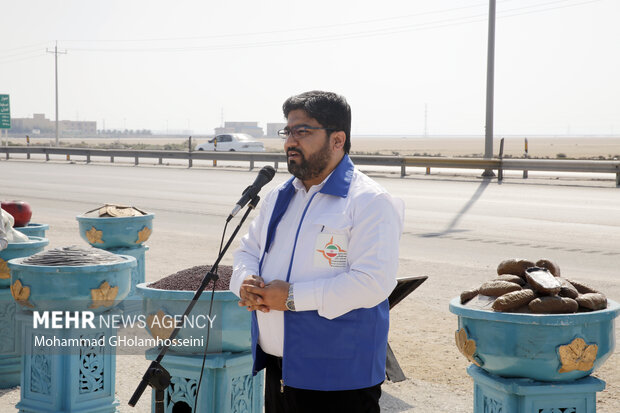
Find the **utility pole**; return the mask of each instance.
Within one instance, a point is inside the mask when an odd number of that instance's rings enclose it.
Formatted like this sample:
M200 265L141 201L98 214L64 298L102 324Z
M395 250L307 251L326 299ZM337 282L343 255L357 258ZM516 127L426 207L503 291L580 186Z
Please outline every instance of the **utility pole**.
M55 56L55 129L56 127L55 145L58 146L59 144L59 122L58 99L58 54L67 54L67 50L60 52L58 51L57 42L53 51L46 49L47 53L53 53Z
M489 0L488 44L487 59L486 111L485 134L485 146L484 159L491 159L493 155L493 117L494 95L494 60L495 36L496 0ZM486 169L481 176L486 177L491 177L495 176L494 172L490 169Z

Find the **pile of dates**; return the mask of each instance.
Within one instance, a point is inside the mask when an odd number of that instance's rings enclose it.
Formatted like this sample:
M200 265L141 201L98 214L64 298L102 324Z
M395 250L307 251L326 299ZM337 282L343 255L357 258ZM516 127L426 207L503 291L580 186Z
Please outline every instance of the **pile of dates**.
M605 309L607 305L607 299L604 294L580 282L570 280L560 277L560 267L555 263L544 258L536 262L520 259L510 259L501 262L497 269L498 277L484 283L478 288L462 292L460 298L461 304L486 309L490 306L492 310L500 312L518 312L544 314L575 313L579 311L591 311Z

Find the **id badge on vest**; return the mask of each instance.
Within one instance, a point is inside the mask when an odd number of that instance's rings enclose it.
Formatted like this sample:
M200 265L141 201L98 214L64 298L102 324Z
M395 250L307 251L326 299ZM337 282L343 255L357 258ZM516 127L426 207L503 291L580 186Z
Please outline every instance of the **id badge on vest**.
M343 268L347 266L348 237L344 234L336 234L324 233L320 232L316 238L314 256L314 266L321 268Z

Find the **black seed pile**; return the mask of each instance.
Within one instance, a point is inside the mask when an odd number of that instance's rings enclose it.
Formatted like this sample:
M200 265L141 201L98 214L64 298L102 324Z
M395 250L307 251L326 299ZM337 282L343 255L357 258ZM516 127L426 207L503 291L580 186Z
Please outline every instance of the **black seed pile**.
M47 266L75 266L117 263L125 261L122 257L104 250L91 247L81 247L73 245L73 246L64 247L52 249L35 254L23 260L23 264Z
M182 270L178 272L165 277L148 285L148 287L157 289L168 290L196 291L200 286L204 277L211 268L211 265L201 265ZM215 291L221 291L229 290L229 286L232 273L232 266L224 265L219 266L217 275L220 277L215 284ZM207 290L214 288L211 281L207 286Z

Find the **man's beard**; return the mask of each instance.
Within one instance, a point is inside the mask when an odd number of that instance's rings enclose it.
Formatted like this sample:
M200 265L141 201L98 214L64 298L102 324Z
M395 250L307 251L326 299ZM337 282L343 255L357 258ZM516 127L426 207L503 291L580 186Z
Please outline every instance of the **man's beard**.
M329 139L326 139L324 146L317 152L309 156L307 160L302 152L296 148L291 148L286 152L297 152L300 156L300 160L287 161L288 171L297 178L303 181L309 180L318 177L328 165L330 157Z

